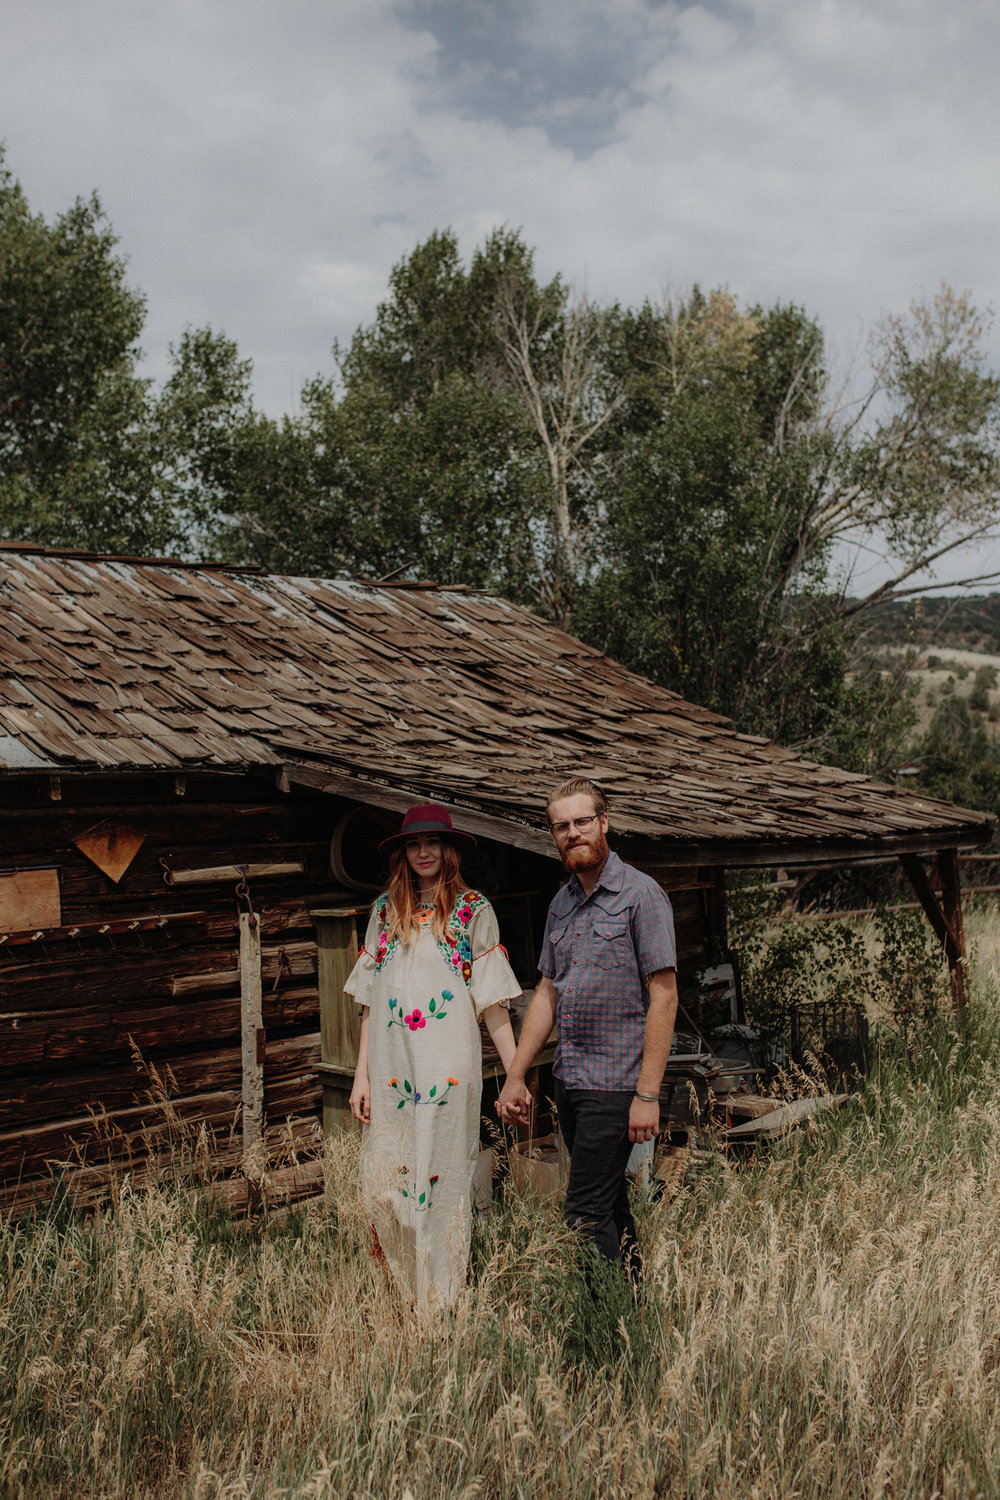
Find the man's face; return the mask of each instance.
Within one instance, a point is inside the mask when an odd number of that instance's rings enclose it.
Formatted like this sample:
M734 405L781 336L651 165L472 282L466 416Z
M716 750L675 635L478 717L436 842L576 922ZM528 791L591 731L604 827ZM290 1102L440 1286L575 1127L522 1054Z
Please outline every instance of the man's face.
M601 868L610 854L606 838L608 823L607 814L596 814L593 802L589 795L582 793L552 803L549 809L550 829L565 868L572 873Z

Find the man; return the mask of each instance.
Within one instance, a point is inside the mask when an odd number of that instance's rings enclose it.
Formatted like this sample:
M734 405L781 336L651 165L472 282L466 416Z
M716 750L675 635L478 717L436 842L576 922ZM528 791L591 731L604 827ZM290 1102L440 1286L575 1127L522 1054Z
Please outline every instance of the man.
M564 1215L608 1261L622 1261L634 1278L638 1273L634 1223L629 1208L625 1168L633 1145L654 1139L659 1127L659 1091L670 1048L677 1006L676 951L672 912L667 896L652 878L626 864L607 846L608 808L602 789L581 776L562 783L551 795L546 811L550 830L569 878L550 904L539 964L541 976L496 1108L504 1121L527 1123L532 1097L524 1083L528 1068L558 1022L558 1040L553 1069L559 1123L571 1160Z

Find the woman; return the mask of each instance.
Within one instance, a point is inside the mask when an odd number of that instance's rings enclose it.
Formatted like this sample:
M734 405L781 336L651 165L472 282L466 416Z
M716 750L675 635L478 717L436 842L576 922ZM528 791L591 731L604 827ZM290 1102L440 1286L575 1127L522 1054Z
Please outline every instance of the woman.
M422 1303L450 1305L464 1280L470 1241L473 1174L478 1161L482 1068L479 1017L483 1018L506 1070L516 1046L506 1003L521 991L500 944L496 917L487 899L462 885L459 849L475 848L475 838L454 828L446 808L429 803L408 810L399 833L381 842L380 852L389 852L389 888L374 903L362 952L344 988L364 1008L355 1081L350 1100L353 1115L365 1126L361 1178L380 1244L399 1283Z

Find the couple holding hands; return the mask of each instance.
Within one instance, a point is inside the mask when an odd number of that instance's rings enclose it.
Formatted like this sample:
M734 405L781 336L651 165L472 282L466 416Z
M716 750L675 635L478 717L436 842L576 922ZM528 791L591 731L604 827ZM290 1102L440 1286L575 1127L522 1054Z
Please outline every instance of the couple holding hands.
M550 903L538 966L541 975L516 1045L507 1006L522 993L502 946L490 901L463 884L460 853L476 846L474 837L455 828L446 809L434 803L410 808L399 832L379 845L389 858L390 884L374 903L363 948L344 989L364 1009L351 1109L364 1128L361 1178L377 1239L399 1284L421 1304L451 1305L465 1278L471 1226L473 1179L479 1156L482 1062L479 1020L484 1019L507 1075L496 1109L502 1121L526 1123L532 1099L525 1082L527 1072L557 1023L558 1037L553 1067L555 1104L570 1163L564 1216L599 1255L639 1275L635 1230L629 1207L625 1167L634 1144L654 1139L659 1127L659 1090L668 1057L677 1005L675 936L670 902L656 882L609 851L607 799L595 782L576 776L554 789L546 808L549 830L569 878Z

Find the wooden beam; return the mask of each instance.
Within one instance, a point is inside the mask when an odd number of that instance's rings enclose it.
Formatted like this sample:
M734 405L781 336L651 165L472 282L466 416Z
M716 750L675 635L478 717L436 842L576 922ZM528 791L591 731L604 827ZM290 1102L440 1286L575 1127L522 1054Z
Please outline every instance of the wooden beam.
M169 885L180 885L224 882L232 880L276 877L304 873L305 867L302 862L276 862L272 863L251 864L246 866L228 865L195 869L169 870Z
M943 909L920 859L914 854L900 855L900 862L934 931L945 950L950 972L954 1002L957 1009L961 1008L965 1001L963 968L965 963L964 943L962 934L956 850L944 851L954 864L953 878L955 886ZM957 929L953 921L957 910L959 924Z
M686 865L727 868L745 868L781 866L804 870L825 865L838 867L872 862L873 857L885 855L896 857L907 853L935 856L943 838L955 849L976 848L989 841L992 830L990 826L979 828L929 828L918 833L895 835L873 834L868 838L789 841L769 841L712 839L701 842L616 835L612 824L608 841L623 858L656 876L658 868Z
M320 770L288 761L283 768L290 781L331 795L397 812L403 813L416 803L427 799L427 793L403 790L330 770ZM441 803L449 808L459 827L476 835L553 858L559 857L547 829L534 828L522 820L486 813L457 801Z

